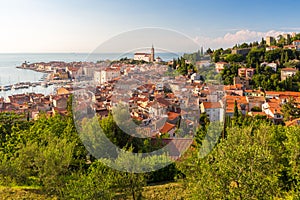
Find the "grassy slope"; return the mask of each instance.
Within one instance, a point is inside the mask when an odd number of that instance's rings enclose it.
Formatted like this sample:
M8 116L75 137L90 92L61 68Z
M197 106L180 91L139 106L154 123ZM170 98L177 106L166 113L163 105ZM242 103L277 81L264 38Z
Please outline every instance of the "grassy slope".
M146 199L150 199L169 200L175 200L188 199L187 191L184 188L181 183L177 183L171 182L172 183L167 183L158 185L146 186L144 189L143 195Z
M187 199L187 196L186 192L180 183L165 183L165 184L146 186L144 189L143 195L145 199L174 200ZM0 200L35 200L54 200L58 198L46 196L44 193L43 195L41 190L37 188L27 187L1 187L0 185Z
M52 197L47 197L46 195L42 194L41 190L39 188L27 187L4 187L0 186L0 200L42 200L54 200L58 198Z

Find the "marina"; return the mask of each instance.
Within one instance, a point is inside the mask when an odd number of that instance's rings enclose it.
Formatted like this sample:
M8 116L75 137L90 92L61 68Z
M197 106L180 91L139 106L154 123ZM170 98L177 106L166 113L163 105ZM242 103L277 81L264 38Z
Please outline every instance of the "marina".
M27 89L31 87L34 87L41 86L45 88L49 86L54 85L60 86L62 85L71 84L72 82L73 81L65 80L56 80L54 81L33 82L22 82L11 85L6 85L0 86L0 90L3 91L11 91L9 90L15 91L13 90Z

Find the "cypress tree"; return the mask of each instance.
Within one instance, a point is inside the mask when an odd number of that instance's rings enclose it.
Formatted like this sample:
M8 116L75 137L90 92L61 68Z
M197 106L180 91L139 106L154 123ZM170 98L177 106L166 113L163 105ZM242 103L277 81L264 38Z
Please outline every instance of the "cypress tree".
M235 99L234 106L234 117L238 118L239 115L238 110L237 102Z
M282 51L281 53L280 64L283 65L284 61L284 55Z
M289 58L287 50L285 53L285 63L289 61Z

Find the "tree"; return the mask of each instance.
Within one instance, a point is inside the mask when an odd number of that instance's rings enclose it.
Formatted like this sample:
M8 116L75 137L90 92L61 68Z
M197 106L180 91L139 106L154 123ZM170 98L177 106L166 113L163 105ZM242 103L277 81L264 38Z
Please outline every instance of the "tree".
M235 99L234 106L234 112L233 116L236 118L240 117L239 116L239 114L237 102Z
M187 60L193 64L194 66L196 63L196 62L201 60L201 56L202 56L200 51L198 50L199 51L189 54L185 53L183 56L183 58Z
M187 159L189 162L183 162L178 165L186 176L185 182L187 187L191 193L193 199L267 199L271 197L282 197L283 193L280 188L280 177L283 169L281 163L282 160L278 159L283 154L283 142L284 138L279 138L280 131L275 127L264 124L256 125L253 122L250 126L241 128L235 127L228 129L228 134L227 139L223 140L215 147L211 153L204 158L197 157L197 151L192 151ZM277 148L275 152L273 148Z
M206 52L208 54L212 54L214 52L210 49L212 48L208 48Z
M209 119L208 115L205 113L201 113L200 115L199 122L200 126L198 128L196 132L195 139L195 140L198 145L202 145L202 141L204 140L205 136L207 133L207 127L208 127L210 122Z
M229 62L241 62L245 60L244 56L239 54L228 54L225 58L226 61Z
M176 69L177 65L176 59L174 58L173 57L172 68L175 70Z
M299 127L295 126L293 127L289 127L287 131L286 137L287 137L286 141L284 143L287 150L287 160L289 160L289 165L287 172L289 179L292 193L296 199L300 197L300 158L299 160L300 152L300 145L294 145L300 143L300 132Z
M268 62L273 62L279 59L280 59L281 51L281 49L274 49L276 50L271 50L266 52L265 55L265 61Z
M250 46L246 43L244 43L240 45L240 48L248 48Z
M225 66L225 67L221 72L222 80L223 80L225 85L233 84L233 80L238 74L238 68L241 66L237 64L232 64L232 66L228 67L230 66Z
M283 65L284 61L284 54L285 53L281 52L280 60L280 64Z
M282 110L284 117L285 120L289 120L295 118L299 118L300 116L300 108L297 107L293 98L291 98L282 106Z
M262 38L260 44L262 46L266 44L266 42L262 36Z
M178 65L177 70L180 74L185 75L189 74L188 73L188 66L186 62L185 58L181 57L182 58L178 58Z
M220 61L221 60L220 57L223 50L224 49L218 49L214 51L212 57L213 62L215 62L215 63Z
M41 185L45 191L49 194L61 194L62 190L65 186L64 178L68 173L69 166L72 159L72 151L74 147L74 143L70 143L66 140L68 139L49 138L48 144L46 146L35 143L29 142L16 152L18 155L18 157L14 158L14 165L15 169L18 173L18 178L24 176L23 181L28 184L30 176L36 176L35 184Z
M278 44L280 46L282 46L286 44L286 39L281 35L279 35L277 39L278 39L277 45Z
M248 65L253 66L253 68L258 61L260 63L264 61L265 49L263 48L258 48L254 47L256 48L252 48L246 57L246 58Z
M289 56L287 50L285 53L285 59L284 60L286 64L289 60Z
M115 197L118 191L116 190L117 178L115 171L105 165L100 161L94 161L90 166L87 171L87 173L83 172L78 172L72 176L72 178L69 182L64 192L64 198L71 199L111 199Z

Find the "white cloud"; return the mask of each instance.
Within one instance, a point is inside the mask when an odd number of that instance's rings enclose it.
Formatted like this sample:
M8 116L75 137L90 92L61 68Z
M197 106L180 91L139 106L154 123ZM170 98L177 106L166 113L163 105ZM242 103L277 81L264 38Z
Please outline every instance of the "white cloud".
M299 31L300 29L300 27L284 27L279 29L284 30L296 31Z
M204 46L205 48L209 48L209 47L214 49L219 48L226 48L234 46L236 44L240 44L245 42L249 42L258 41L260 42L262 37L271 36L277 36L284 33L283 31L270 30L270 31L265 32L251 31L246 29L242 29L237 31L233 33L228 33L226 34L222 37L213 38L200 36L201 37L196 37L195 40L200 46Z

